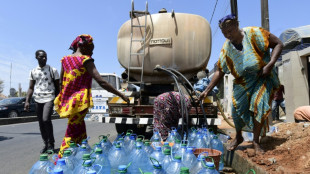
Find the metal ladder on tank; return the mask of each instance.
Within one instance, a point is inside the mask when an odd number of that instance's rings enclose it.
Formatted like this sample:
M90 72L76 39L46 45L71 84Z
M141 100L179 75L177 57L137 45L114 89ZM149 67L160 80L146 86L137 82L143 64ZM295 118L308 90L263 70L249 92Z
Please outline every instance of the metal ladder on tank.
M146 2L146 7L145 11L138 11L134 9L134 0L132 0L132 7L130 12L131 24L131 31L130 50L130 56L128 64L128 84L136 84L141 86L142 84L143 86L143 72L144 68L145 52L146 31L147 21L147 15L149 14L148 9L148 2ZM140 81L130 81L130 71L132 70L139 70L141 73ZM144 28L144 33L142 37L142 39L133 39L134 32L134 28L140 28L140 32L142 28L143 30ZM137 52L133 52L132 49L132 43L135 42L141 42L143 43L143 47L141 51ZM136 56L141 56L142 61L142 65L140 66L132 66L132 58ZM143 14L145 18L144 25L141 25L138 19L139 16L143 16ZM138 25L134 25L133 22L135 18L137 19L138 23Z

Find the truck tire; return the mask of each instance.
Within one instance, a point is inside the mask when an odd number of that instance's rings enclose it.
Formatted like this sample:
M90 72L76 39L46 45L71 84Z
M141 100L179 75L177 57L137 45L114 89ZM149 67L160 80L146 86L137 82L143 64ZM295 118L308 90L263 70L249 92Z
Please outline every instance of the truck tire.
M115 124L116 130L118 134L126 133L128 129L134 130L133 131L134 133L138 135L145 135L146 130L147 126L145 125L141 126L141 127L137 125L133 124Z

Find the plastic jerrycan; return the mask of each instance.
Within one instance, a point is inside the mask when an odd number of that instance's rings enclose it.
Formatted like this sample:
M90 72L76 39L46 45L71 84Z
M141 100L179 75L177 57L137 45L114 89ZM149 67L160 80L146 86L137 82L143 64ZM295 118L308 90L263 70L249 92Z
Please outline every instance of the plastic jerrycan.
M94 152L91 156L91 158L95 158L93 164L98 164L102 166L102 170L101 173L110 173L111 171L111 166L107 156L103 153L102 149L96 149L95 154Z
M62 169L63 170L63 174L72 174L73 171L66 165L66 163L65 159L61 158L62 159L58 159L57 162L56 167L55 165L54 169Z
M186 150L185 154L183 156L182 162L185 167L191 168L195 163L197 159L193 152L195 150L191 147L188 147Z
M29 174L48 174L48 170L50 170L51 171L54 166L54 164L48 159L48 157L49 159L48 154L41 154L39 159L40 160L36 162L32 167L29 172Z
M74 169L78 164L78 162L76 158L72 155L72 151L68 150L65 150L63 155L62 159L64 159L68 168L73 171Z
M151 173L156 174L166 174L166 172L164 168L162 166L157 160L151 157L150 156L150 160L153 166L153 172Z
M206 157L207 156L208 156L208 152L203 152L198 155L196 163L191 167L193 168L190 168L190 173L193 174L197 174L200 170L204 168L202 162L200 161L204 161ZM206 156L204 156L205 154Z
M208 156L208 157L205 158L209 158L213 161L211 162L205 162L204 160L200 162L203 164L203 168L197 173L200 174L207 174L205 173L212 174L218 174L220 173L216 170L213 158Z
M165 149L164 153L164 157L162 162L162 166L164 170L166 170L172 161L172 157L170 149Z

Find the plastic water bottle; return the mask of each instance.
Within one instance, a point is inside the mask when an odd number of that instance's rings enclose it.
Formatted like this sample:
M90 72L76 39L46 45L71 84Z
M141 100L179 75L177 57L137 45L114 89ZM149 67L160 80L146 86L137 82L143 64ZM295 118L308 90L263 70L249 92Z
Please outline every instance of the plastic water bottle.
M172 161L171 154L171 153L170 149L166 149L164 152L164 157L162 163L162 168L165 170L167 170L168 167Z
M172 150L171 149L171 148L169 144L169 142L164 142L164 145L162 147L162 152L163 154L166 149Z
M206 165L204 161L202 161L203 167L205 167L201 169L198 173L199 174L219 174L219 173L215 168L215 166L213 162L206 162Z
M153 158L155 158L161 165L164 157L164 155L163 154L160 146L156 146L154 152L149 156Z
M185 167L181 167L180 172L180 174L190 174L189 168Z
M136 141L136 145L141 145L142 148L144 145L143 143L144 137L143 135L138 135Z
M65 150L63 155L62 159L64 159L68 168L73 171L74 169L78 164L78 160L72 155L72 151L68 150Z
M180 173L181 166L182 167L184 167L181 161L181 157L179 156L175 156L175 159L171 162L166 171L166 173L171 174L176 174Z
M127 146L126 144L126 149L125 149L127 153L129 153L133 150L135 149L136 139L136 134L131 134L130 137L130 141L129 139Z
M83 157L79 160L78 160L76 168L80 168L83 167L83 163L87 160L88 160L92 159L90 158L90 154L83 154Z
M196 162L192 167L190 170L190 173L193 174L197 174L200 170L204 168L202 162L203 161L205 160L206 156L202 155L204 154L208 154L207 152L203 152L199 154L197 158Z
M174 155L174 158L176 156L180 156L182 159L186 151L187 146L186 148L187 145L183 143L182 145L181 143L181 148L178 149Z
M106 156L107 156L110 150L113 145L112 144L108 139L109 133L108 136L101 135L101 137L103 137L101 141L100 141L103 152Z
M193 166L197 159L193 152L193 148L189 147L186 149L186 153L183 155L183 159L182 162L185 167L191 168Z
M166 174L166 173L162 166L156 159L150 158L151 161L153 165L153 169L152 174Z
M178 132L177 133L177 129L174 127L170 128L172 129L170 132L166 141L170 143L173 142L174 143L176 139L182 140L182 139Z
M61 169L53 169L52 174L64 174L63 170Z
M129 168L125 165L120 165L119 164L118 169L116 174L130 174L127 172L127 168Z
M197 134L197 130L193 127L191 128L191 132L189 133L188 140L189 145L193 144L195 140Z
M102 149L96 149L95 153L91 155L91 158L95 158L95 162L94 160L93 164L98 164L102 166L102 169L101 173L109 173L111 172L111 168L110 163L107 156L103 153Z
M152 169L150 164L148 155L142 148L141 144L137 144L136 147L135 151L133 151L130 155L131 166L128 167L128 172L133 174L136 173L140 173L139 168L143 171L150 171Z
M75 174L87 174L87 172L91 171L95 171L97 172L95 173L100 173L101 171L100 165L95 165L100 167L98 168L100 169L95 170L93 166L92 167L92 162L91 160L87 160L83 162L82 167L80 167L76 168L73 172Z
M152 146L151 148L151 143L148 141L144 143L144 149L146 153L147 151L148 155L149 157L153 152L154 150Z
M80 148L84 145L85 147L86 145L86 150L90 153L92 149L90 145L88 144L88 140L90 137L86 138L88 139L85 139L82 140Z
M70 169L69 168L66 164L65 159L58 159L56 166L55 165L54 169L62 169L63 170L63 174L72 174L72 170Z
M218 136L214 135L212 140L211 141L211 149L214 149L218 150L222 152L222 156L224 153L224 147L222 143L218 138Z
M130 140L130 136L133 132L133 130L129 129L128 129L124 137L124 140L125 144Z
M208 147L203 137L203 134L199 132L198 132L194 141L193 145L190 145L195 147L198 148L208 148Z
M32 167L29 172L29 174L47 174L50 173L46 170L50 169L51 171L54 166L54 164L50 161L48 159L48 155L46 154L41 154L40 157L39 161L36 162Z
M115 147L114 145L108 155L108 158L110 162L111 168L111 170L117 170L119 165L123 165L128 163L127 156L125 152L121 147L120 145L116 145Z
M180 140L176 140L174 144L171 148L171 152L172 156L175 156L175 154L181 147L181 141Z
M155 147L159 146L163 146L162 145L159 138L157 137L155 137L152 141L152 145L155 150Z
M94 152L98 149L102 149L101 144L102 143L95 143L94 147L93 148L93 152Z
M79 149L78 148L76 144L76 142L75 144L72 140L69 144L69 148L68 148L65 150L70 150L72 155L75 156Z
M154 140L155 139L159 140L160 143L162 140L161 136L160 135L159 130L156 128L153 129L153 134L150 140L152 143Z
M87 150L86 146L81 146L79 149L79 150L75 156L77 160L81 160L82 159L84 154L88 154L91 152L87 151Z

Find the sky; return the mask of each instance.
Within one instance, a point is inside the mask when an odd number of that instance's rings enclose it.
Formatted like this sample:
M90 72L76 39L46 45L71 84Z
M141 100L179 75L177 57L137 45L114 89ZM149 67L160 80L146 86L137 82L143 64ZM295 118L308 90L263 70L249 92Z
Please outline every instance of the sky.
M61 67L60 60L63 56L73 53L68 48L75 37L81 34L89 34L93 36L95 47L93 56L98 71L104 73L115 73L119 75L125 70L120 65L117 59L117 37L119 29L129 19L129 12L131 8L131 0L65 0L55 0L51 1L35 0L14 0L6 1L2 0L0 8L0 80L4 80L4 89L3 94L8 96L10 87L18 89L18 84L21 83L22 91L27 91L29 84L29 71L37 66L38 64L35 58L35 51L39 49L44 49L47 53L47 63L59 71ZM210 57L207 68L211 70L218 59L218 56L225 39L218 27L218 20L224 16L230 13L230 0L148 0L150 14L155 14L162 8L166 8L169 13L173 10L177 13L189 13L199 15L203 17L210 23L212 34L212 48ZM270 32L279 37L282 32L288 29L310 24L309 0L269 0ZM261 13L260 0L238 0L238 11L240 27L253 26L261 26ZM135 9L140 10L145 10L145 0L135 0ZM9 72L12 63L12 73Z

